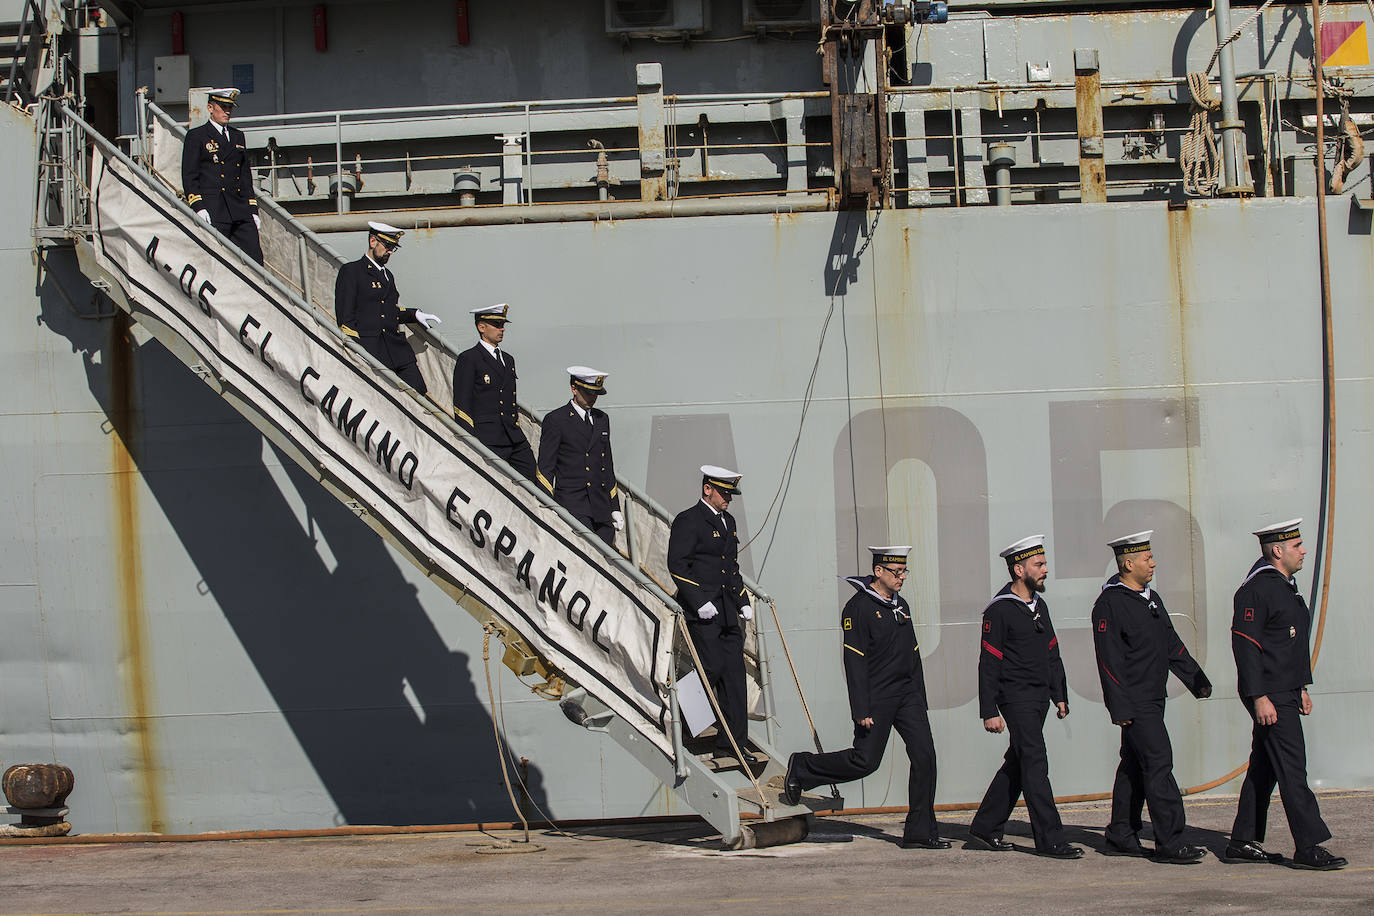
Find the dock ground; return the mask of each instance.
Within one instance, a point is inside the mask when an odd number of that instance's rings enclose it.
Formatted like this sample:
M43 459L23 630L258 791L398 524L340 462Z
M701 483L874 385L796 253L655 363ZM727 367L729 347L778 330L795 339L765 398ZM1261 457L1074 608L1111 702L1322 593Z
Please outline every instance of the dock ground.
M1321 792L1321 809L1335 837L1326 846L1351 861L1345 870L1320 874L1277 865L1230 865L1218 861L1234 812L1235 796L1204 796L1188 800L1189 841L1212 853L1200 865L1174 866L1102 855L1106 802L1061 806L1071 841L1086 847L1081 861L1055 861L1034 856L1024 809L1019 809L1006 833L1019 849L996 854L963 848L971 811L940 814L942 833L955 842L949 851L903 850L898 845L901 814L818 818L807 841L791 846L723 853L705 825L684 823L578 828L563 835L545 830L531 834L538 851L518 851L519 832L309 838L204 842L0 846L0 914L110 913L193 914L355 914L481 912L752 913L1020 912L1061 914L1125 909L1169 913L1374 913L1374 789ZM1267 849L1289 856L1294 851L1277 796L1272 807Z

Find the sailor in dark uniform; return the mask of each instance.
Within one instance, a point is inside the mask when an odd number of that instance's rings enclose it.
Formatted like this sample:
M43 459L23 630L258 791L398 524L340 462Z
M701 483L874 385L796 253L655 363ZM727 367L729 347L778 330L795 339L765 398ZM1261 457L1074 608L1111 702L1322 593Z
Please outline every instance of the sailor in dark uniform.
M1150 542L1153 531L1143 531L1108 542L1115 554L1118 570L1102 587L1091 614L1095 648L1105 704L1113 723L1121 728L1120 760L1113 789L1111 819L1105 833L1108 854L1146 856L1138 836L1142 826L1142 809L1147 803L1155 841L1154 860L1169 864L1191 864L1205 857L1205 849L1182 843L1186 819L1181 793L1173 774L1172 746L1164 720L1167 679L1171 670L1197 698L1208 698L1213 687L1176 632L1160 594L1150 588L1156 566Z
M414 352L400 330L400 322L419 323L428 328L440 323L438 316L415 309L399 307L399 293L392 273L386 266L392 253L398 248L403 231L383 223L369 221L368 250L363 257L342 266L337 274L335 288L335 316L340 329L420 394L426 394L427 386L419 370Z
M678 514L671 524L667 563L693 642L705 670L705 678L719 704L726 722L718 722L713 751L718 760L728 761L735 756L729 738L733 736L742 753L749 755L746 682L743 652L743 625L753 614L738 565L739 542L735 520L727 510L732 499L740 493L741 474L711 464L702 467L701 500Z
M1047 604L1040 598L1048 572L1042 534L1018 541L1000 552L1012 577L984 611L978 668L980 717L987 732L999 734L1006 728L1010 734L1010 746L970 825L970 846L991 851L1009 851L1014 845L1003 840L1004 828L1020 795L1025 797L1037 854L1062 859L1081 858L1083 850L1067 843L1048 775L1048 757L1043 732L1044 720L1052 702L1061 720L1069 714L1065 674Z
M569 403L549 412L541 423L537 479L569 513L609 545L614 546L615 532L625 528L613 463L608 415L594 406L601 395L605 394L606 373L583 366L568 367L572 397Z
M1251 751L1225 859L1240 862L1279 862L1282 857L1262 849L1271 794L1277 785L1296 848L1291 865L1316 871L1344 868L1348 860L1331 854L1320 845L1332 836L1321 816L1316 797L1307 784L1305 741L1300 717L1311 714L1313 704L1306 687L1312 682L1309 639L1311 616L1293 577L1302 567L1306 553L1299 530L1300 518L1256 530L1262 553L1235 594L1231 644L1237 669L1239 696L1253 722Z
M453 372L454 415L458 422L475 434L478 440L529 480L537 480L537 467L533 452L524 433L520 428L517 400L517 375L514 358L500 347L508 320L508 305L503 303L471 310L480 339L477 344L458 355Z
M864 778L878 770L891 732L895 729L904 742L910 762L907 815L901 844L903 848L948 849L952 843L940 837L934 813L936 761L918 641L908 603L898 594L906 578L909 546L868 547L873 557L872 575L845 578L857 590L841 611L844 663L851 715L855 724L853 747L825 753L798 752L791 755L785 777L783 801L796 805L803 789Z
M244 133L229 124L240 90L230 88L211 90L207 103L209 121L187 131L182 152L182 183L187 202L201 219L212 226L260 265L263 261L259 237L260 220Z

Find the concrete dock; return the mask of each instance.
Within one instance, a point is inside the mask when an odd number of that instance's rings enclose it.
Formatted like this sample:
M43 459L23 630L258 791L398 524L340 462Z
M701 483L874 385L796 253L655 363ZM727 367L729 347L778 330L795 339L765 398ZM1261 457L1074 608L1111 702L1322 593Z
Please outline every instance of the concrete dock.
M1006 834L1018 851L992 854L963 848L971 811L940 814L941 832L955 843L948 852L900 849L901 814L819 818L805 843L767 849L723 853L704 824L650 824L533 832L533 849L519 842L520 832L305 838L178 843L111 843L0 846L0 914L110 913L191 914L347 914L485 912L742 912L778 913L979 912L1070 913L1125 909L1171 913L1374 913L1374 789L1321 792L1321 808L1334 835L1327 848L1351 861L1344 871L1317 874L1278 865L1231 865L1218 862L1234 812L1235 797L1210 795L1188 800L1189 840L1213 853L1198 866L1169 866L1102 855L1106 802L1061 806L1070 839L1088 851L1081 861L1055 861L1034 856L1024 810L1019 810ZM1277 796L1271 814L1267 849L1291 856L1291 841Z

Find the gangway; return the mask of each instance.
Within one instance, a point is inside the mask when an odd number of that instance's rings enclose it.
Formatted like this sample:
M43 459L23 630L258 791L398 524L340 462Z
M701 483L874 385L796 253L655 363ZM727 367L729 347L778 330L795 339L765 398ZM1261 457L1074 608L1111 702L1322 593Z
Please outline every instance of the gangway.
M83 273L158 341L505 644L504 663L518 674L542 677L537 694L560 702L567 719L615 740L720 833L724 847L738 849L798 840L806 836L812 812L841 808L840 795L807 795L794 807L780 799L785 760L772 746L772 697L764 634L757 628L767 605L780 642L783 638L775 604L754 582L746 582L758 613L747 631L746 659L754 726L748 745L763 758L759 765L717 769L685 730L678 702L677 680L698 664L665 572L670 515L631 482L617 481L627 524L611 549L458 425L449 412L454 351L436 335L412 328L411 343L434 400L419 395L341 332L332 318L333 279L344 258L269 198L259 194L265 266L258 266L202 222L178 196L176 163L183 129L155 106L140 98L140 128L130 157L102 136L59 99L42 99L35 104L41 147L35 238L39 244L72 243ZM538 422L522 405L522 424L537 449Z

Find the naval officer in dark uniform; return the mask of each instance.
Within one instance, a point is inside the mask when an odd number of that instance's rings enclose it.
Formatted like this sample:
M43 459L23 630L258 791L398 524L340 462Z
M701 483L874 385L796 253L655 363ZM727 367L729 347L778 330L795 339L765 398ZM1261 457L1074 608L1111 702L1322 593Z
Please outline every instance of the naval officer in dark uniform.
M604 385L607 373L583 366L568 367L572 397L569 403L549 412L541 422L537 479L569 513L609 545L614 546L615 532L624 529L624 516L621 512L611 446L609 418L605 412L595 407L598 398L606 392Z
M1144 531L1110 541L1119 571L1103 585L1091 614L1095 649L1105 704L1113 723L1121 728L1120 760L1113 789L1111 819L1105 833L1108 854L1146 856L1137 833L1142 829L1142 809L1147 803L1155 841L1154 860L1169 864L1192 864L1205 857L1205 849L1182 843L1186 819L1181 792L1173 774L1172 746L1164 720L1167 679L1171 670L1197 698L1208 698L1213 687L1176 632L1160 594L1150 588L1156 566L1150 541L1153 531Z
M479 337L478 343L457 356L453 373L454 414L459 423L474 433L481 442L523 476L532 481L537 480L537 467L533 452L524 433L520 428L517 400L517 375L514 358L501 348L507 322L509 305L504 303L471 310Z
M1310 613L1297 587L1294 574L1302 568L1306 552L1299 529L1301 518L1256 530L1262 552L1234 596L1232 648L1237 670L1239 696L1253 722L1251 754L1225 859L1240 862L1272 862L1282 858L1263 849L1269 803L1274 787L1278 787L1296 849L1291 865L1304 869L1335 870L1348 864L1319 845L1331 837L1307 780L1305 741L1300 717L1311 714L1313 704L1306 687L1312 682L1310 662Z
M991 851L1008 851L1014 846L1002 838L1005 826L1019 797L1024 793L1037 854L1058 859L1081 858L1083 849L1067 843L1048 775L1048 756L1043 733L1044 720L1052 702L1061 720L1069 715L1065 674L1047 604L1041 596L1048 573L1043 534L1019 540L999 553L1007 565L1011 578L984 611L978 667L980 716L986 732L1000 734L1004 728L1010 732L1010 746L970 825L970 846Z
M739 541L735 519L727 510L732 499L740 493L740 473L717 466L702 466L701 500L675 517L671 525L667 562L692 640L705 670L705 678L720 706L725 722L718 722L713 751L717 760L728 761L734 757L730 735L744 754L749 755L746 680L743 652L743 624L753 616L738 564Z
M200 218L227 238L260 265L263 261L259 235L260 221L244 133L229 124L240 90L231 88L211 90L207 102L209 121L187 131L182 152L182 183L187 202Z
M403 231L383 223L369 222L368 249L364 256L341 267L336 277L335 292L335 320L345 335L355 339L366 351L422 395L427 394L427 387L416 362L415 354L399 329L402 322L419 323L428 328L441 323L437 316L417 309L400 307L398 290L392 273L386 266L392 253L399 247Z
M851 713L855 726L852 748L824 753L797 752L791 755L784 781L783 801L796 805L803 789L864 778L878 770L891 732L895 729L904 742L910 762L908 782L908 811L901 844L903 848L948 849L952 843L940 837L934 811L936 760L918 641L908 603L898 594L906 578L909 546L868 547L873 557L872 575L846 577L856 591L842 609L843 658Z

